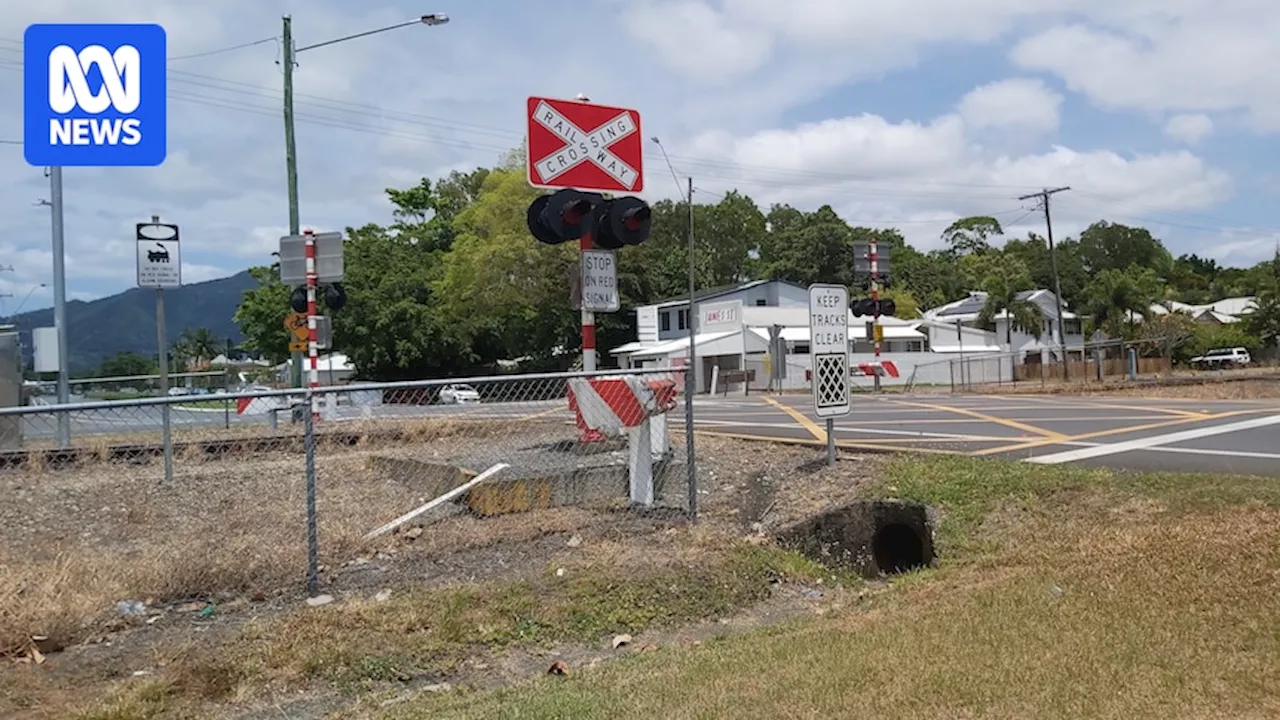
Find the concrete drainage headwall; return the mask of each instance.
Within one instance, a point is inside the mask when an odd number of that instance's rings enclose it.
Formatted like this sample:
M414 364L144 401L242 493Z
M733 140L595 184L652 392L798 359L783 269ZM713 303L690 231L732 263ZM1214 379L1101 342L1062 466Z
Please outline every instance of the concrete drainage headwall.
M861 500L794 524L779 533L779 541L822 563L846 568L868 578L904 572L933 565L935 561L935 512L922 503L890 500Z

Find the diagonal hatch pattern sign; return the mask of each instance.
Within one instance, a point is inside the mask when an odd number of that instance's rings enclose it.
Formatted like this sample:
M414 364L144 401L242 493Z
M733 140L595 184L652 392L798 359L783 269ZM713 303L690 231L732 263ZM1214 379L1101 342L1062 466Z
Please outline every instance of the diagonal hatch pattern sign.
M640 114L634 110L577 101L530 97L527 102L528 140L528 182L536 188L568 188L607 193L635 193L643 190L643 139L640 129Z

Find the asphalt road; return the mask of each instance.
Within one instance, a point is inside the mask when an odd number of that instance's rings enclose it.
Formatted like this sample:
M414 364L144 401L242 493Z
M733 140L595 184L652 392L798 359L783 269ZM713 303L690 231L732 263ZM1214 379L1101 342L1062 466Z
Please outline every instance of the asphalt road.
M832 420L833 435L841 448L872 450L908 450L1013 459L1042 464L1070 463L1123 469L1239 473L1280 477L1280 406L1274 401L1230 401L1044 396L962 396L855 395L852 413ZM694 406L698 431L741 438L825 442L827 424L813 413L811 399L803 394L774 397L698 397ZM338 419L436 417L463 417L473 419L514 419L541 418L573 423L564 399L544 401L453 406L388 405L365 409L341 406ZM73 437L130 434L159 434L162 421L159 407L136 407L73 413L71 429ZM198 429L215 438L227 426L266 425L266 415L242 416L213 408L195 410L175 406L170 410L173 429ZM31 439L53 437L56 431L55 415L44 413L25 417L24 436ZM280 425L288 425L288 414L280 414Z
M873 450L911 450L1014 459L1040 464L1070 463L1123 469L1247 474L1280 477L1280 409L1275 401L1222 401L1044 396L885 396L855 396L851 414L832 419L833 434L839 447ZM721 398L695 401L695 419L700 430L733 436L826 442L826 421L815 416L808 396Z

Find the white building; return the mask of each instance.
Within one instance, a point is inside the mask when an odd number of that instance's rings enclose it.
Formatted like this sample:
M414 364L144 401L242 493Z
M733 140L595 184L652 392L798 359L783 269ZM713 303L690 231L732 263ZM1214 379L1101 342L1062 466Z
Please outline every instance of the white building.
M1060 328L1055 294L1048 290L1040 289L1017 293L1018 300L1031 302L1038 306L1043 317L1038 338L1026 329L1014 323L1010 335L1008 326L1011 321L1008 312L1002 311L994 316L995 331L989 335L1006 352L1020 353L1023 358L1030 356L1058 362L1061 344L1066 345L1068 355L1083 352L1085 340L1082 330L1082 322L1078 315L1064 310ZM924 312L925 319L952 326L976 327L978 318L987 301L987 293L973 290L968 297ZM1058 337L1060 329L1065 331L1063 339ZM1011 336L1012 343L1007 343L1006 338Z
M732 376L739 371L755 372L750 388L802 389L808 386L807 373L811 369L808 289L787 281L760 281L695 294L695 381L700 392L710 391L714 380L718 391L727 389L718 379ZM901 376L882 380L886 383L949 383L951 352L994 353L1000 350L991 332L962 326L959 337L955 326L931 320L906 320L885 316L879 320L883 330L880 359L894 362ZM637 308L637 340L609 351L623 367L684 367L688 362L690 340L688 300L675 299ZM875 360L869 328L871 317L855 317L848 312L849 334L854 366ZM926 379L918 369L928 367ZM742 387L735 380L729 389Z
M1175 301L1152 305L1150 309L1152 315L1162 315L1172 312L1181 312L1189 315L1199 324L1232 324L1240 321L1242 315L1250 314L1256 307L1256 298L1252 296L1227 298L1211 303L1199 305L1192 305ZM1133 319L1139 322L1143 319L1140 316Z

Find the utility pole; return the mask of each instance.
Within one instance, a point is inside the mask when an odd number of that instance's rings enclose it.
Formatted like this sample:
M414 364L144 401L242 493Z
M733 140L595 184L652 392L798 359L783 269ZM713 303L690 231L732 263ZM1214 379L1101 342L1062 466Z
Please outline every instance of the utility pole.
M68 337L66 313L66 293L65 270L63 188L62 169L59 165L49 169L53 267L54 320L58 345L57 401L60 406L70 402L69 380ZM57 415L57 441L62 449L70 446L70 418L68 413L60 411Z
M1055 301L1058 318L1058 330L1063 368L1063 375L1064 381L1069 381L1069 366L1065 338L1065 321L1062 300L1062 295L1053 237L1050 209L1050 199L1053 194L1072 189L1068 186L1064 186L1051 189L1046 188L1039 192L1021 196L1018 200L1025 200L1033 198L1039 198L1043 208L1046 225L1048 246L1054 285Z
M293 92L294 51L291 27L291 16L284 14L282 31L283 49L283 82L288 206L289 204L289 235L294 236L298 235L300 231L295 130ZM291 360L291 379L293 387L301 387L302 352L293 352Z

